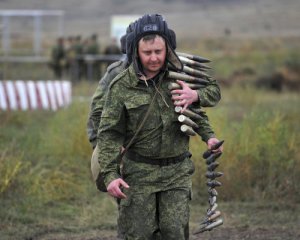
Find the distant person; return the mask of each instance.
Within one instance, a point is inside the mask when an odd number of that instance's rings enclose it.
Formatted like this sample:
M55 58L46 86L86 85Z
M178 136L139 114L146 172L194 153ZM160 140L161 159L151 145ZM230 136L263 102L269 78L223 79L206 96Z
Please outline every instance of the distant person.
M66 62L65 66L66 72L70 75L72 74L70 73L72 64L75 59L75 55L76 55L74 47L73 49L74 42L75 40L73 36L69 36L66 40L65 49L65 54Z
M112 38L111 41L111 43L105 48L104 53L106 55L121 55L122 53L120 47L118 46L116 38ZM114 62L116 62L112 60L107 62L107 66Z
M84 69L83 51L83 45L81 35L79 35L75 37L74 47L73 45L75 52L75 56L76 62L75 60L76 66L75 64L76 69L74 79L75 80L79 81L82 78Z
M80 35L76 36L77 37L72 36L68 37L67 41L66 52L66 63L67 61L66 67L69 73L71 81L76 81L80 80L83 72L83 61L82 57L83 51L83 46Z
M56 40L56 44L53 47L51 51L51 61L50 65L53 71L55 78L60 79L61 79L63 75L63 71L65 62L65 54L64 43L64 39L61 37Z
M70 36L67 38L66 55L66 63L67 61L66 67L69 74L70 79L73 81L78 80L79 72L78 67L78 65L79 67L77 58L78 54L78 51L80 51L80 48L77 47L78 38L77 40L76 37L72 36Z
M98 34L93 34L91 37L86 40L86 44L84 46L84 54L87 55L91 55L91 57L96 57L100 52L100 46L98 42L97 35ZM95 59L89 62L85 62L84 66L84 70L87 75L87 78L95 80L96 79L100 79L100 66L99 61Z
M111 42L105 49L104 54L115 54L119 55L117 54L122 54L120 47L118 46L116 38L112 38Z
M97 34L93 34L90 38L87 39L87 43L85 47L84 52L86 54L96 55L100 53L100 44L99 46Z

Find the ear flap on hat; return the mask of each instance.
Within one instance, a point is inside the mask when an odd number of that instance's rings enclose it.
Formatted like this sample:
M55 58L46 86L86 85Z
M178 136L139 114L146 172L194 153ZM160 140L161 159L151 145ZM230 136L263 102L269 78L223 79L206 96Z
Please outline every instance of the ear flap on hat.
M132 62L133 53L134 49L133 50L134 46L133 45L135 44L134 41L135 34L132 32L126 35L126 50L127 58L129 62Z
M167 59L169 63L179 71L182 71L183 67L183 65L175 51L174 51L172 47L169 46L169 44L166 44L168 49L167 52Z
M169 40L172 48L175 50L177 46L176 43L176 36L175 32L171 29L169 29Z
M120 38L121 52L124 54L126 54L126 37L128 36L124 35Z

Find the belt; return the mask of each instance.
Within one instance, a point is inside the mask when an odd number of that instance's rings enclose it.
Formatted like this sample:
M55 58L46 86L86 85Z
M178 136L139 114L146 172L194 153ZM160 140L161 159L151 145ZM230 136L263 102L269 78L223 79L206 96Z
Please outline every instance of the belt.
M180 155L175 157L171 157L165 158L155 159L153 158L140 155L132 151L127 151L125 154L126 157L133 161L143 163L154 165L165 166L178 163L184 160L185 158L193 156L192 155L191 153L187 151Z

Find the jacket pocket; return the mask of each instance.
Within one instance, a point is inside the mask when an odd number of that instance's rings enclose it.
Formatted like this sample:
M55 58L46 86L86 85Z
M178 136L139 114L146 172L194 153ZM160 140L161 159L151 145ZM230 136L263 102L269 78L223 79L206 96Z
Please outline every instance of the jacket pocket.
M129 131L136 132L136 131L138 127L145 117L146 114L151 102L151 98L150 96L145 94L146 95L142 95L134 96L129 99L125 102L125 104L127 115L127 126ZM153 108L148 116L146 121L144 125L143 126L143 130L147 130L155 128L155 126L157 126L159 119L158 113L154 109L154 105Z

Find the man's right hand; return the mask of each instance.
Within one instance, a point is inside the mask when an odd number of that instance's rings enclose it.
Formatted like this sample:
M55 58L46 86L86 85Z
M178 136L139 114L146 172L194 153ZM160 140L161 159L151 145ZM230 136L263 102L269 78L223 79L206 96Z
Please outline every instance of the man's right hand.
M172 100L173 100L175 105L177 106L181 106L183 107L182 112L187 109L188 106L195 102L199 100L198 94L196 90L192 90L184 81L177 80L177 82L181 87L181 89L172 90L171 92L172 96Z
M120 198L123 199L128 197L122 192L120 188L121 186L125 188L129 188L129 186L123 179L119 178L118 178L109 183L109 185L107 187L108 194L116 198Z

